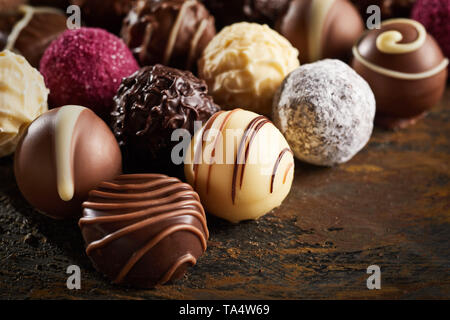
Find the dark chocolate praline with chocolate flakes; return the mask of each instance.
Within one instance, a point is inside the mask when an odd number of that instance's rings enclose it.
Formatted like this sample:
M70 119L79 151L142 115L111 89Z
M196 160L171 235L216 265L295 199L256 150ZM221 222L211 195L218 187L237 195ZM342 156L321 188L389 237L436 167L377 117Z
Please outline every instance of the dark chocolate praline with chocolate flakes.
M125 172L146 172L154 170L179 176L182 170L181 166L174 164L171 158L172 149L179 141L171 142L171 136L175 129L185 129L194 134L194 121L205 122L220 109L209 95L206 83L195 76L190 72L159 65L145 67L129 77L124 79L114 99L115 108L111 114L112 119L111 127L121 147L124 158Z

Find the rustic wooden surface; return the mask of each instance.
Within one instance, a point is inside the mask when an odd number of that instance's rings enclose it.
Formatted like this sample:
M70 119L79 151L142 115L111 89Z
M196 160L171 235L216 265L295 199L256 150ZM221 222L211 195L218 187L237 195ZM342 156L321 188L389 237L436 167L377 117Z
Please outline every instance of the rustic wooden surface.
M84 252L82 239L75 221L57 222L42 216L33 210L22 198L15 184L11 157L0 161L0 298L7 299L39 298L92 299L288 299L322 298L329 299L426 298L450 298L450 87L443 101L420 123L406 130L391 132L376 129L368 146L349 163L333 168L318 168L297 162L295 182L289 197L281 207L258 221L232 225L210 217L208 221L211 235L207 252L181 281L151 290L134 290L113 285L94 270ZM82 289L69 291L66 287L66 267L72 264L80 265L82 272ZM366 289L367 267L374 264L380 265L382 274L382 290Z

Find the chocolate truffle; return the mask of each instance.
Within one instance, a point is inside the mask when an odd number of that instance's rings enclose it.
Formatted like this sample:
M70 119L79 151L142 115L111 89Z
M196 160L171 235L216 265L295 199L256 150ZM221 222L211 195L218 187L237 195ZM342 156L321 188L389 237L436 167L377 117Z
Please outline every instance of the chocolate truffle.
M232 111L216 113L195 136L186 152L185 163L185 175L188 181L199 194L206 209L210 213L234 223L244 220L257 219L280 205L289 193L294 175L294 160L292 152L280 131L265 117L252 112L238 109Z
M96 187L102 181L111 179L121 173L121 156L119 147L113 135L106 124L89 109L78 106L66 106L46 112L30 124L19 142L15 156L14 172L18 186L23 195L28 202L44 214L56 219L73 218L81 215L81 203L87 199L88 192Z
M145 67L128 78L124 79L114 99L115 107L112 113L112 129L122 149L126 170L133 172L144 172L150 170L158 170L162 172L171 172L175 168L171 156L172 149L178 142L171 142L172 133L177 129L186 129L193 135L195 121L206 121L220 109L208 94L206 84L189 72L171 68L161 65Z
M47 99L49 91L45 86L44 80L41 74L35 69L21 56L6 50L0 53L0 157L6 156L14 152L19 139L28 125L37 117L48 110Z
M375 113L375 101L374 96L367 82L346 64L338 60L327 59L314 63L304 65L292 72L283 82L274 100L273 120L276 125L285 136L298 159L312 164L324 166L331 166L348 161L366 145L370 138L372 132Z
M216 24L219 30L226 26L230 25L237 22L241 22L245 21L250 22L254 22L262 24L267 24L272 27L278 16L284 12L289 4L289 0L203 0L205 5L216 18Z
M210 42L199 61L199 77L205 80L216 103L225 109L233 109L238 106L252 111L266 115L270 114L273 96L286 75L299 66L298 51L284 38L266 25L261 25L254 23L241 22L225 28Z
M135 287L148 288L181 278L189 266L193 266L207 248L208 232L204 210L199 200L198 194L187 184L181 182L177 179L158 174L136 174L120 176L110 181L101 183L98 188L90 192L88 201L83 203L83 218L78 222L87 246L86 252L92 261L97 270L105 274L116 283L131 285Z
M214 19L200 2L196 0L168 0L164 1L150 0L139 0L134 5L132 10L124 21L121 34L125 42L131 49L141 66L151 65L159 63L184 70L195 70L197 61L206 46L215 35Z
M443 1L439 0L418 0L413 8L412 15L412 19L416 20L423 24L426 29L437 41L446 57L450 57L450 0Z
M367 8L372 5L376 5L380 8L381 12L381 17L383 20L392 18L397 17L409 17L412 7L416 0L351 0L359 10L363 18L367 19L373 13L367 14ZM440 0L436 0L439 2Z
M98 115L108 122L113 105L113 98L116 93L122 79L137 71L139 67L132 54L122 40L105 30L93 28L82 28L66 31L47 48L40 64L40 70L44 77L47 86L50 90L49 103L52 108L70 104L83 105L89 107Z
M381 28L372 30L363 35L353 49L354 57L352 64L354 69L369 83L375 95L377 103L377 113L376 122L383 127L390 128L404 127L413 123L426 111L435 105L442 97L446 84L448 60L443 55L438 45L432 36L428 34L423 26L414 20L404 19L391 19L382 23Z
M351 50L354 43L360 36L364 29L364 24L356 8L347 0L292 0L285 14L280 17L276 25L276 30L284 36L299 50L301 63L313 62L325 58L334 58L348 61L351 57Z
M24 56L33 67L38 68L42 56L49 45L54 40L63 32L67 29L66 22L67 18L63 12L54 8L24 6L20 7L19 11L21 16L16 22L7 38L5 49L14 51Z
M120 31L121 25L124 18L128 13L132 6L133 0L70 0L71 4L79 6L82 14L82 20L89 26L103 28L113 33L118 34Z

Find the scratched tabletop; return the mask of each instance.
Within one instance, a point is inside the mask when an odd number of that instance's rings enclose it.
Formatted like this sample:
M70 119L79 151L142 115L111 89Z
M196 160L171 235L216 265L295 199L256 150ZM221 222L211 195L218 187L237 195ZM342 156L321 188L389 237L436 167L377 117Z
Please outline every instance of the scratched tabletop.
M290 194L283 205L259 220L234 225L209 216L208 223L211 234L207 251L180 281L151 290L139 290L113 285L93 268L84 251L84 245L76 221L54 221L37 213L23 199L15 183L11 158L0 159L0 298L5 299L386 299L450 299L450 88L448 88L443 101L415 126L399 131L387 131L377 128L367 147L348 163L332 168L321 168L297 162L294 184ZM78 265L81 270L81 290L69 290L66 285L69 265ZM367 268L373 265L380 266L381 290L368 290L367 285Z

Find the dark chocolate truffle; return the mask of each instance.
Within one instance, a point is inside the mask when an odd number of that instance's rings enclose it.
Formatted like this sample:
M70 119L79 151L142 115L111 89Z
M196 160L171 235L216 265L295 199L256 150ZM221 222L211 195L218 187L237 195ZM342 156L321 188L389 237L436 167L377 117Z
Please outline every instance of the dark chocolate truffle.
M206 121L220 109L208 94L205 82L195 77L192 73L171 68L161 65L145 67L131 76L123 80L118 92L114 99L116 107L112 113L112 129L122 149L126 171L139 172L158 169L164 172L171 172L174 167L171 157L172 148L180 142L171 142L171 135L175 129L187 129L192 135L194 131L194 121Z
M141 66L152 65L158 63L185 70L194 70L198 59L203 51L215 34L214 19L203 5L196 0L168 0L164 1L150 0L139 0L135 4L123 24L121 35L125 42L131 49Z
M118 34L120 31L122 21L132 7L133 0L70 0L71 4L79 6L82 14L82 21L86 23L87 26L104 28L113 33Z
M326 58L333 58L340 59L345 61L351 59L351 49L355 42L360 36L364 29L364 24L356 8L347 0L293 0L290 4L286 12L278 20L276 26L276 30L284 36L300 51L300 63L312 62Z
M423 25L413 20L400 18L388 20L382 23L381 28L372 30L363 35L353 49L354 58L352 63L353 67L370 85L375 95L377 106L376 124L389 128L404 127L412 123L426 111L435 105L442 97L446 84L448 60L444 56L438 45L432 36L427 33Z
M27 201L44 214L56 219L79 217L82 211L81 205L87 198L88 192L95 188L100 182L114 178L121 173L121 156L119 147L113 135L106 124L89 109L78 106L65 106L45 113L30 124L22 136L16 149L14 170L17 183L20 190Z
M381 16L382 20L397 17L409 17L412 7L417 0L351 0L359 10L362 16L366 19L373 13L367 14L367 8L372 5L376 5L380 8L381 12Z
M97 189L90 192L88 201L83 203L84 211L79 223L84 238L87 245L86 251L97 270L107 275L113 282L137 287L148 288L181 278L189 266L193 266L206 249L209 235L204 210L197 194L190 185L183 183L177 179L157 174L121 175L111 181L101 183Z
M216 25L219 30L226 26L230 25L234 23L243 21L254 22L262 24L268 24L269 26L273 26L276 20L286 9L289 3L289 0L227 0L229 1L221 0L203 0L205 5L215 17L216 21Z
M63 12L57 9L48 7L33 7L24 5L19 8L19 14L21 18L17 19L17 13L10 18L16 21L11 29L4 48L9 50L14 51L24 56L33 67L38 68L41 59L45 51L52 41L56 39L59 35L67 29L66 22L67 18Z

